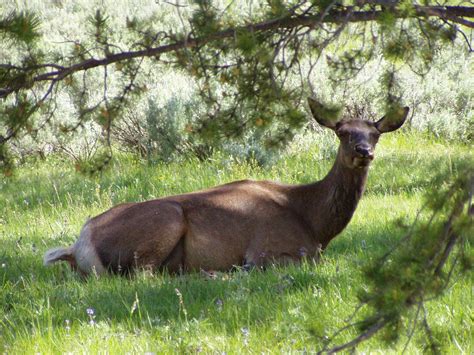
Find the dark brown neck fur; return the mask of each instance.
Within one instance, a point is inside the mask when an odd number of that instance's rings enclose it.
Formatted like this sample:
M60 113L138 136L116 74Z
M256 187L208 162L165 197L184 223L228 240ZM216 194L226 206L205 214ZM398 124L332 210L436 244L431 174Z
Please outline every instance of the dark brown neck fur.
M323 180L310 184L301 186L296 189L295 198L300 199L299 208L299 212L311 227L315 238L321 245L323 250L331 240L344 229L351 219L365 188L368 172L368 167L358 168L353 169L344 165L342 161L342 152L339 150L336 160L332 168Z

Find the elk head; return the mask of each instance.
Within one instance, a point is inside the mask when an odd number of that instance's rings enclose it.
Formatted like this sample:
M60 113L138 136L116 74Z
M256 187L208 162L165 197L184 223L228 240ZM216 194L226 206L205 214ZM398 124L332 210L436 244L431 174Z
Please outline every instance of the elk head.
M375 147L381 134L394 131L401 127L405 121L409 111L408 107L394 109L376 122L358 119L348 120L334 120L327 117L328 110L320 103L312 98L308 98L309 105L312 113L316 121L323 126L334 130L340 141L339 158L344 166L354 169L368 167L374 158L374 153Z

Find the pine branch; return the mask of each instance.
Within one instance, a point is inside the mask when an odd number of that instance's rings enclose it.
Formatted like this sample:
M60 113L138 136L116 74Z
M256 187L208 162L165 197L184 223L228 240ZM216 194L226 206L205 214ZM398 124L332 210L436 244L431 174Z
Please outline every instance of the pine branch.
M436 207L432 207L431 217L424 227L432 227L440 222L433 217L440 216L444 207L448 206L450 212L439 228L424 228L422 238L434 240L432 250L426 258L420 261L415 259L411 262L421 270L419 277L424 278L413 286L413 282L401 279L402 283L381 278L376 281L379 287L375 287L370 295L370 299L363 302L374 308L374 313L363 319L357 323L369 321L373 324L354 338L347 342L329 349L327 344L318 354L331 354L347 349L354 348L359 344L369 339L384 328L397 323L416 306L416 310L404 349L406 349L414 334L420 311L423 310L422 326L427 336L430 349L433 354L438 354L439 350L428 322L425 303L439 297L448 287L458 256L453 256L455 246L460 244L472 230L474 211L472 200L474 189L474 178L472 174L472 163L462 168L457 178L451 180L451 187L437 198L444 202L440 205L435 203ZM403 252L402 245L410 254L415 244L411 244L418 233L413 227L420 223L417 218L410 229L408 238L404 238L404 244L399 244L375 263L380 271L389 254L393 257L393 263L401 266L398 271L403 273L403 267L410 268L408 264L402 261L407 259ZM403 293L402 300L398 305L404 310L397 310L397 316L393 317L383 300L384 296L394 286ZM328 343L344 330L351 328L355 323L339 329L331 338ZM444 270L450 259L452 265L446 276ZM397 252L403 256L401 258L396 256ZM460 220L464 220L464 224L459 225ZM436 232L431 235L430 230Z
M317 14L292 17L284 17L236 28L231 28L202 37L194 38L189 35L186 39L165 45L149 48L143 50L123 52L109 55L100 59L91 58L67 67L56 66L56 70L37 75L31 81L9 87L0 88L0 98L5 98L14 92L31 86L31 84L46 81L59 81L76 72L85 71L90 69L136 58L153 57L183 49L198 47L216 41L235 37L238 33L247 31L258 32L274 31L280 29L291 29L301 27L315 27L324 23L335 24L340 24L375 21L379 20L385 15L387 10L361 11L355 11L355 7L347 7L342 10L329 11L326 15ZM415 12L410 15L396 9L391 9L390 12L395 18L434 17L459 23L474 29L474 23L464 19L461 17L474 18L474 7L452 6L414 6ZM43 66L52 66L48 64Z
M347 349L351 349L355 347L360 343L369 339L385 326L387 322L384 320L380 320L377 322L364 332L355 338L348 342L343 344L324 351L317 353L320 354L333 354L341 351Z

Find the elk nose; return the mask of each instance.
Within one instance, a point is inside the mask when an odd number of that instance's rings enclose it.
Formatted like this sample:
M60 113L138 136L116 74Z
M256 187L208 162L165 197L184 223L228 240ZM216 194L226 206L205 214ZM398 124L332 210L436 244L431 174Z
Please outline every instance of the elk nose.
M356 147L355 145L355 150L360 156L364 158L373 159L374 157L373 151L371 147L367 145L357 145Z

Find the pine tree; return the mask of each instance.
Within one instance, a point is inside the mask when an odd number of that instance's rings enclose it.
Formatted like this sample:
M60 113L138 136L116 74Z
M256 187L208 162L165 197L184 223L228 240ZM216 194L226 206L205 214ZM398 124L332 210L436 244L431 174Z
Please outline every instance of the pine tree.
M193 0L181 13L182 4L176 3L182 22L181 29L163 30L151 19L127 18L120 28L112 28L109 17L100 10L92 11L88 20L89 38L71 43L65 54L63 45L47 52L42 50L41 19L31 12L13 12L0 18L0 35L14 56L0 64L0 166L5 173L11 173L13 164L8 143L24 135L34 136L56 116L55 105L59 92L67 92L78 123L61 127L56 134L70 134L89 121L94 121L104 129L104 149L100 159L89 167L92 171L101 169L111 158L110 130L128 106L147 90L143 70L144 62L155 67L175 67L185 71L198 83L201 100L206 106L206 114L188 125L188 131L212 144L241 136L249 130L259 131L266 147L279 147L288 141L306 122L304 103L311 90L301 69L303 65L317 66L316 59L325 55L334 71L334 81L343 80L357 72L381 50L385 59L394 63L405 63L421 71L429 66L439 48L453 42L458 34L467 38L463 31L473 27L474 7L468 6L441 6L429 1L418 2L390 0L355 0L347 3L327 0L299 1L269 0L258 4L252 14L245 18L230 10L231 5L223 9L211 0ZM401 96L397 91L396 64L382 75L384 89L381 93L389 110L400 104ZM338 51L331 47L343 33L352 37L350 49ZM91 81L102 87L101 99L97 99L97 89ZM121 34L122 42L118 43L116 32ZM288 78L298 78L297 84ZM110 86L119 87L110 91Z

